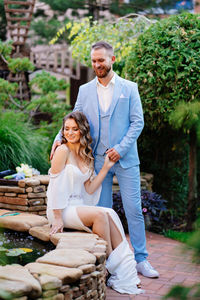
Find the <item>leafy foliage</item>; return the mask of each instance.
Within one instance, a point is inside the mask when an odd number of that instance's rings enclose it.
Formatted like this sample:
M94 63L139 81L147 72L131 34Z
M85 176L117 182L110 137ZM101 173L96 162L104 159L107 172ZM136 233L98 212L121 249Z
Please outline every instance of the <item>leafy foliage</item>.
M170 114L169 119L170 124L172 124L176 129L183 128L183 129L187 134L188 130L193 129L197 131L197 135L200 141L200 100L199 102L195 101L196 102L188 102L190 103L181 102L176 106L174 111Z
M28 58L11 58L13 59L9 59L8 66L9 69L15 74L20 72L29 71L33 71L34 69L34 65L32 64Z
M127 56L129 54L130 48L129 44L136 41L136 37L149 27L152 22L143 16L139 16L129 20L120 19L115 23L104 22L102 23L96 21L92 21L91 18L84 18L83 20L71 23L67 23L65 27L61 28L61 30L57 35L63 34L64 31L69 30L69 39L71 39L72 54L74 58L78 60L85 65L91 66L90 56L91 46L93 43L99 40L104 40L112 44L115 49L116 59L116 63L114 66L115 70L121 71L122 67ZM58 39L54 39L49 43L54 43Z
M167 295L162 298L164 299L168 299L173 300L171 299L180 300L194 300L199 299L200 295L200 284L196 284L191 287L186 287L179 285L177 285L171 288L171 289Z
M158 131L165 126L165 122L168 122L169 114L180 101L190 102L193 101L199 101L200 97L199 91L200 77L199 73L200 65L199 54L200 56L200 21L199 16L187 13L169 17L154 24L138 38L137 43L133 42L131 51L129 57L126 61L126 66L124 70L124 74L128 79L136 81L139 84L147 126Z
M141 190L141 195L142 209L145 220L146 227L150 230L153 231L158 232L162 232L163 230L163 226L162 217L163 213L167 211L166 206L166 200L162 199L162 197L156 193L145 190ZM118 214L122 222L125 231L128 232L128 227L124 209L122 204L121 195L120 191L118 192L114 192L113 195L113 208Z
M1 147L0 156L0 170L13 169L21 163L26 163L39 170L44 173L46 173L49 166L47 162L47 149L46 145L47 139L38 134L31 124L27 123L22 113L18 113L14 112L1 112L0 117L0 149Z
M58 80L55 76L49 75L51 74L44 71L40 72L42 73L35 74L37 75L32 79L30 83L30 87L32 88L32 91L34 91L34 85L36 85L38 89L39 87L40 93L41 93L45 94L49 92L54 92L58 90L65 90L67 87L66 81L64 79Z
M31 29L32 29L34 33L34 43L40 44L49 43L50 40L55 36L61 25L61 22L56 19L58 18L53 18L49 20L45 20L44 17L43 18L36 21L33 21L31 24ZM33 37L33 34L31 34L32 35ZM38 35L38 39L37 37ZM66 23L66 20L65 21Z

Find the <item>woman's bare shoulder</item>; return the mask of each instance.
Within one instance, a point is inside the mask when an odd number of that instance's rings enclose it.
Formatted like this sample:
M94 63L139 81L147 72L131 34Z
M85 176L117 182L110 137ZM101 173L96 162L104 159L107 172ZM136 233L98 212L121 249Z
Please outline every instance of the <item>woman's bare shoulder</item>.
M56 148L56 152L54 153L57 153L62 154L60 153L65 154L68 156L70 152L70 151L66 144L62 144Z
M52 161L66 161L68 158L70 151L68 147L64 144L61 145L56 148L54 156Z

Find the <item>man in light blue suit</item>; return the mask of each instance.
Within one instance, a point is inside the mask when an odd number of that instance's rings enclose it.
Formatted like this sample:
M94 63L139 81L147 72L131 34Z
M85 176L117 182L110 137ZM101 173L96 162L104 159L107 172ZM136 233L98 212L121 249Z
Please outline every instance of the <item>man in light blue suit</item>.
M92 146L95 159L95 169L98 174L103 164L106 152L113 161L117 162L109 171L102 185L102 192L98 206L112 207L112 186L114 173L116 175L120 188L124 208L128 224L130 239L134 249L138 272L148 277L159 277L158 273L150 264L146 259L148 255L146 248L145 229L143 216L141 206L140 179L139 160L137 148L137 140L144 126L142 106L136 83L123 79L113 72L112 68L115 58L112 46L104 41L100 41L92 46L91 55L92 65L97 77L88 83L81 86L78 95L74 110L82 111L86 116L89 122L93 142Z

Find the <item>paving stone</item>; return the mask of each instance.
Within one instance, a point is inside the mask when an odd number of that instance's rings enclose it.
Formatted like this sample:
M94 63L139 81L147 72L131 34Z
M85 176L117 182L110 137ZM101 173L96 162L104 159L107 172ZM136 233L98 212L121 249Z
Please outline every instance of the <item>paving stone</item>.
M5 279L9 281L15 281L24 283L26 285L31 286L30 295L32 297L36 297L40 296L42 291L39 283L29 272L26 268L20 265L14 264L16 265L12 265L0 266L0 279Z
M54 276L46 275L42 275L39 277L39 281L41 285L43 290L48 290L60 288L62 285L62 281L58 278Z
M50 236L49 234L50 230L50 226L48 224L43 226L38 226L30 228L29 233L31 235L39 239L44 241L48 241L50 240Z
M53 265L51 264L41 263L33 262L35 263L30 263L25 266L30 272L31 274L35 274L48 275L53 276L59 278L62 282L64 284L68 284L76 281L79 280L83 273L80 269L76 268L70 268L59 266Z
M14 230L19 231L27 231L32 227L36 226L40 226L44 225L48 223L47 219L44 217L27 213L21 213L18 215L12 216L8 216L1 218L0 219L0 226L5 228Z
M58 290L56 289L51 290L53 289L49 290L43 291L42 296L43 298L47 298L52 297L58 294Z
M92 239L84 238L82 239L81 237L77 238L70 237L72 238L61 238L58 243L56 249L82 249L90 252L94 252L96 248L95 249L96 243L96 239Z
M80 266L78 268L83 271L83 274L88 274L93 272L97 269L96 268L94 264L88 264Z
M57 249L47 253L43 256L37 259L36 261L42 263L46 263L55 265L68 267L72 268L76 268L82 265L89 264L94 264L96 261L96 257L92 254L84 250L75 249L74 248L72 252L70 249Z
M79 237L89 239L89 238L92 239L96 239L94 240L98 239L98 235L90 233L75 231L71 232L69 232L57 233L50 236L50 238L51 242L55 245L57 245L59 240L66 237L68 239L69 237L74 239L77 238L81 238Z
M4 279L0 278L0 288L1 292L3 291L9 293L9 296L11 296L13 300L14 297L20 297L26 295L31 292L32 288L32 286L31 285L24 282L17 281L8 279ZM2 298L0 299L4 299L6 298Z

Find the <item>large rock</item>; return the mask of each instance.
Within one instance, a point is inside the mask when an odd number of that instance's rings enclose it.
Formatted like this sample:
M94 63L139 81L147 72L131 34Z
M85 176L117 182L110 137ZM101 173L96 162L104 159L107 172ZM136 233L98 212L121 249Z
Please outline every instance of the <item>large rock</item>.
M96 256L84 250L77 249L73 249L73 251L69 249L57 249L52 251L51 251L36 260L37 262L50 264L67 267L76 268L82 265L89 264L94 264L96 261Z
M36 298L40 296L42 291L39 283L29 272L26 268L20 265L14 264L16 265L12 265L0 266L0 279L2 279L10 281L16 281L24 284L24 288L26 285L28 290L30 286L30 296Z
M59 278L62 282L64 284L66 284L74 282L78 280L79 280L83 273L80 269L76 268L66 268L66 267L51 265L53 264L40 263L34 262L36 263L30 263L25 266L29 271L30 273L34 274L47 275Z
M45 217L37 215L35 215L27 213L21 213L18 215L1 217L0 220L0 227L6 228L18 231L30 231L28 230L32 227L38 226L42 226L48 223L47 219ZM1 211L0 209L0 213L1 215Z
M50 240L50 236L49 234L50 230L50 226L49 225L46 225L42 226L38 226L30 228L29 233L31 235L39 239L44 241L48 241Z
M64 237L66 238L61 238L58 243L56 249L80 249L85 250L91 252L93 252L95 248L96 244L96 239L87 239L89 238L82 239L81 237L79 238L75 238L71 237L68 238Z
M39 277L39 281L42 287L42 290L50 290L60 288L62 285L62 281L58 278L54 276L47 275L45 274L46 275L42 275Z
M106 251L106 245L100 244L98 244L98 240L90 238L80 238L82 237L76 238L72 238L74 237L68 238L65 237L60 239L56 247L56 249L80 249L88 251L92 253L96 252L100 252L105 253Z
M95 239L95 240L99 238L98 235L84 232L80 231L82 232L76 231L72 231L74 232L69 232L57 233L50 236L50 238L51 242L55 245L57 245L59 240L62 238L73 238L73 239L77 238L94 239Z
M32 288L32 286L31 285L24 282L10 280L6 279L1 279L0 277L0 287L1 295L2 297L4 292L5 294L5 298L0 298L3 299L12 299L15 297L20 297L26 295L31 292ZM6 298L6 294L8 293L8 298Z

